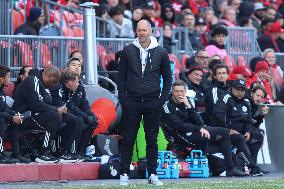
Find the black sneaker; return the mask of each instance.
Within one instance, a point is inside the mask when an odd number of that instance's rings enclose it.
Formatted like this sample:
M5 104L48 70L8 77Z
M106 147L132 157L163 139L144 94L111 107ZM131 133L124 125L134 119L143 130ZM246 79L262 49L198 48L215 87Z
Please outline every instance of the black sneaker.
M0 164L10 164L19 163L19 160L9 157L3 152L1 153L0 154Z
M26 164L31 163L31 160L20 155L14 156L15 155L11 155L11 158L17 159L20 163L25 163Z
M36 158L35 161L39 163L57 163L59 160L53 156L51 155L49 151L46 152L42 155L41 156Z
M258 166L256 166L252 168L251 167L250 176L255 176L253 177L258 176L263 176L264 174Z
M80 159L76 157L73 155L66 153L62 155L59 157L59 162L64 163L75 163L79 161Z
M260 171L264 174L268 174L270 172L259 167Z
M226 176L229 177L241 177L248 176L248 174L235 168L234 168L230 170L227 170L226 172Z

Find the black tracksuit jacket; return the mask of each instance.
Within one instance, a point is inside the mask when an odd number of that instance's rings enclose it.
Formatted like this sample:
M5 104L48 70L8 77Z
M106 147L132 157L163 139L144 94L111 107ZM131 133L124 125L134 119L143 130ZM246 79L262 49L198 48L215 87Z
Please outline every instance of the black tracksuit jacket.
M119 64L118 85L119 99L123 105L125 97L132 99L136 101L147 101L160 98L160 102L161 106L167 100L171 85L172 80L170 64L167 51L163 48L159 46L149 50L146 62L147 62L144 73L142 73L142 66L140 58L140 51L137 47L131 44L123 48L122 55ZM161 74L163 79L163 89L160 97L161 88L160 89L160 84Z

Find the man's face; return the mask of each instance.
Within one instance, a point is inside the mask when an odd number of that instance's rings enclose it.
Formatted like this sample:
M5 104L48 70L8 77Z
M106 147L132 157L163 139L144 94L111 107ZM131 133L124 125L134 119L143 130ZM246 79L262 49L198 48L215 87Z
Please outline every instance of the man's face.
M264 70L262 70L256 73L259 79L262 81L267 80L265 81L270 81L271 79L271 74L268 72Z
M74 72L80 75L81 73L81 63L80 62L76 60L72 60L69 64L68 69L69 71Z
M215 79L220 82L226 82L226 81L228 77L227 69L225 68L220 68L216 70L216 72Z
M112 18L114 21L115 22L120 25L122 24L123 19L123 15L121 14L116 14L118 15L114 15Z
M233 96L240 100L244 98L245 94L245 89L241 88L236 88L232 87L232 92Z
M10 72L8 72L4 77L0 77L0 84L4 86L8 86L8 85L10 82Z
M195 60L198 65L203 68L208 68L208 62L209 56L207 51L201 51L203 50L199 51L197 55L195 56Z
M79 79L77 76L76 80L72 80L67 82L65 85L66 87L72 91L74 91L78 88L79 84Z
M150 40L150 37L152 33L152 31L150 27L147 23L146 21L140 21L140 23L139 21L137 25L137 29L136 31L138 39L140 43L144 43Z
M192 72L188 75L189 82L190 81L195 84L198 85L200 85L203 75L203 72L199 70L196 70Z
M276 14L276 10L269 8L271 9L267 9L266 14L266 18L273 20L275 19Z
M219 44L220 45L224 45L224 43L225 45L226 35L222 34L218 34L214 36L213 39L213 40Z
M264 18L266 14L266 11L264 10L258 10L254 12L255 16L260 19Z
M260 105L260 103L263 103L264 99L264 95L265 95L263 91L259 89L254 92L256 93L251 93L251 96L253 101L256 105Z
M182 99L185 97L186 92L184 86L177 86L173 87L172 93L173 95L172 97L175 102L177 103L181 103Z
M192 15L185 15L183 20L184 26L189 28L193 28L195 24L195 17Z

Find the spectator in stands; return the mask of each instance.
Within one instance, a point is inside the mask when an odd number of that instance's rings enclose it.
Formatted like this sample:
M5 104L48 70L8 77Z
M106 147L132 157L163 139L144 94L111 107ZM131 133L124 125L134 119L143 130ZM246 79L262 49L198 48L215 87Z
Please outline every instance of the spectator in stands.
M280 35L278 39L277 40L277 44L280 50L280 52L282 52L283 54L284 50L284 25L283 23Z
M29 66L24 66L20 69L16 82L14 84L13 95L14 97L14 94L17 88L22 81L28 77L28 74L31 69L33 69L33 67Z
M226 8L227 6L228 8L228 0L217 0L213 2L215 3L214 4L213 6L215 13L216 16L219 17L222 15L223 15L224 11Z
M98 126L97 118L90 108L88 100L87 101L85 90L83 85L80 85L80 75L74 71L66 70L62 74L61 81L61 85L57 88L55 92L61 96L55 95L56 97L55 99L52 95L54 103L59 107L64 105L68 108L68 113L76 116L75 120L77 123L76 127L80 127L81 132L76 133L76 141L77 157L80 159L84 159L84 161L92 161L92 158L85 156L85 151L91 139L94 129ZM61 118L64 119L64 116Z
M241 18L247 18L251 19L252 15L253 17L254 9L254 4L252 2L248 2L244 1L246 2L242 2L240 6L237 10L237 20L239 24Z
M172 30L173 28L171 24L167 22L165 22L163 26L163 46L167 51L168 53L172 53L172 48L173 48L175 44L172 40Z
M264 18L266 13L265 14L266 10L266 6L265 8L262 2L257 2L255 3L254 4L254 12L251 18L252 18L253 24L254 26L257 30L261 28L260 27L261 23Z
M252 74L250 70L245 66L241 65L237 66L235 66L231 71L229 75L228 80L235 80L239 79L248 80L246 79L252 75Z
M276 40L279 38L281 31L282 33L281 26L278 22L274 22L269 25L266 31L264 31L264 34L258 38L257 37L257 41L260 47L261 51L263 51L268 48L270 48L274 50L276 52L280 52L280 50L279 48Z
M265 97L265 102L269 103L273 103L274 102L273 97L271 86L271 74L269 66L267 62L265 61L259 61L257 63L256 62L255 71L252 77L247 80L246 85L247 83L247 88L251 88L249 87L254 83L258 83L262 85L265 88L267 95L266 99Z
M145 137L147 144L147 168L149 177L148 184L158 185L162 185L163 183L159 181L156 175L157 163L157 156L158 152L157 145L157 138L159 127L159 121L161 108L165 101L167 100L171 85L171 78L172 78L169 59L167 51L158 44L156 39L151 34L151 24L146 20L142 20L138 22L136 31L138 36L133 43L125 47L124 48L119 64L118 85L119 99L123 107L124 115L123 141L121 145L121 166L120 185L128 185L129 166L131 161L133 147L142 116L143 114ZM161 92L160 85L160 79L161 75L163 79L163 87Z
M117 6L115 7L111 7L109 15L110 13L111 20L109 21L109 25L110 37L115 38L119 37L122 38L122 37L127 38L134 38L134 34L131 20L128 19L123 17L123 11L121 7Z
M265 18L269 19L274 21L276 17L276 13L277 13L276 9L270 6L270 8L269 6L266 10Z
M239 19L239 26L242 27L252 27L250 28L254 27L253 24L252 19L248 17L243 17Z
M57 159L51 155L50 150L51 150L50 145L51 140L54 140L57 132L61 125L61 119L60 112L64 112L63 108L58 109L51 105L51 97L49 93L47 93L47 88L55 85L59 81L61 74L59 69L54 67L43 70L37 75L32 75L27 77L18 88L15 94L13 109L21 113L28 111L32 111L32 115L31 119L24 119L22 124L31 126L32 124L36 128L45 129L45 137L43 143L43 147L41 155L35 160L38 162L57 162ZM28 124L25 123L28 122Z
M132 0L119 0L119 6L121 6L124 10L124 14L127 18L131 20L132 18L133 3Z
M42 10L40 8L34 7L30 9L29 16L27 19L27 21L16 29L15 31L15 35L39 35L40 33L40 29L43 25L45 21L45 17Z
M137 24L141 19L143 15L142 9L141 7L137 7L133 9L132 12L132 24L134 33L136 32Z
M202 48L203 46L201 41L201 37L195 29L195 16L192 14L187 14L183 15L183 17L181 27L186 27L188 30L188 35L189 41L191 45L194 50L198 50ZM184 41L184 39L179 39L182 41Z
M203 18L198 18L196 21L195 25L195 29L197 32L201 37L201 39L203 47L206 47L208 44L211 38L207 31L207 24Z
M208 58L209 60L208 52L203 49L201 49L196 52L195 56L194 56L190 58L186 61L186 66L188 69L192 66L200 66L203 70L204 72L208 72Z
M119 0L105 0L106 2L106 4L109 10L114 7L118 6L119 4Z
M152 27L156 27L155 22L155 10L153 6L148 4L144 4L143 8L142 6L143 15L141 19L141 20L143 19L149 21Z
M28 163L31 161L21 156L19 152L19 127L23 121L23 117L21 114L14 111L9 108L6 102L6 96L4 92L4 87L7 86L10 81L10 69L4 65L0 65L0 119L0 164L20 163ZM8 136L11 140L12 144L12 154L9 158L5 153L4 146L4 136Z
M204 7L203 13L202 11L200 17L204 19L207 24L207 31L210 31L211 27L211 26L215 25L218 21L218 19L215 15L214 9L211 7L206 7L205 9Z
M176 23L175 13L174 9L173 9L171 4L164 4L161 11L161 17L157 17L156 20L156 22L158 22L157 26L160 27L162 27L165 22L169 22L173 27L177 27L177 21Z
M253 84L250 90L250 101L252 116L254 129L258 130L264 134L264 133L260 128L259 130L260 125L263 121L264 117L269 113L269 107L267 106L260 106L260 104L264 102L264 97L265 99L267 94L265 90L265 88L261 85L256 83L254 84Z
M228 6L232 7L233 8L238 12L241 4L242 2L242 0L229 0L228 2Z
M207 143L219 146L221 151L225 157L227 169L226 176L245 176L245 173L235 168L232 160L231 145L229 130L222 128L216 128L205 126L203 120L195 110L189 99L187 98L186 93L186 84L180 80L176 80L172 85L172 95L163 107L161 119L163 129L171 136L173 137L176 144L181 144L187 146L194 146L195 149L200 149L206 152Z
M80 1L78 0L69 0L67 4L65 5L68 6L75 8L79 8L79 5Z
M212 38L208 45L205 49L208 53L209 57L213 56L214 55L219 55L221 58L222 61L227 55L226 49L225 48L225 44L226 38L228 35L228 31L224 26L220 25L215 27L214 28L211 33L211 38Z
M246 92L246 85L244 80L239 79L232 82L231 85L230 93L226 95L221 99L219 99L216 105L215 110L215 115L216 121L220 127L229 128L233 132L237 134L242 134L250 150L253 162L250 162L255 165L256 163L257 155L263 143L264 138L262 133L257 131L251 127L253 127L252 113L249 101L245 96ZM254 176L259 176L264 174L257 166L251 170Z
M224 26L231 27L235 27L237 24L236 20L237 16L237 13L235 8L230 6L226 7L222 15L221 16L221 20L220 18L217 24L226 25Z
M276 62L276 58L275 51L272 49L266 49L266 50L262 52L262 57L266 60L269 65L272 78L272 83L270 84L273 84L272 89L276 89L276 91L273 91L273 97L276 98L276 93L281 89L283 84L284 84L283 76L283 72L281 68Z

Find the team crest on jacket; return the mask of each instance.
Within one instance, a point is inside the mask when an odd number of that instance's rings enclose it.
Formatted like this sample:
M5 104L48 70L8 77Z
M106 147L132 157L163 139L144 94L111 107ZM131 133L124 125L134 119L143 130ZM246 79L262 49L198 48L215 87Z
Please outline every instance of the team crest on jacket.
M247 112L247 107L245 106L242 107L243 112Z

